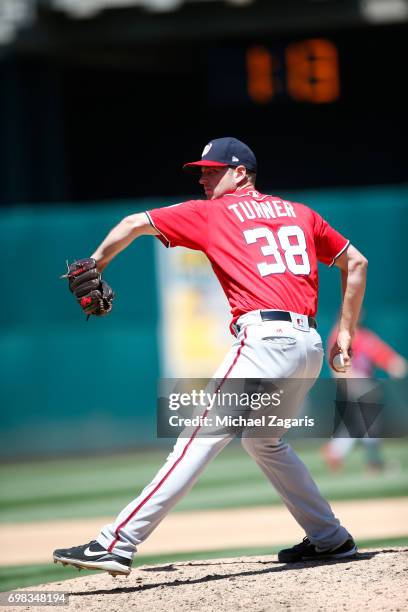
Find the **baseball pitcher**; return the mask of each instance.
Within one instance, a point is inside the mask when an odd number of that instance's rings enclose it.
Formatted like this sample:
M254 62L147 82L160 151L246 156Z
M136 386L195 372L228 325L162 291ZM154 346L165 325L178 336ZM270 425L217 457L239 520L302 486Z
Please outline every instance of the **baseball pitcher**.
M365 290L367 259L318 214L307 206L258 192L255 186L257 167L255 155L247 145L233 137L214 139L206 145L200 160L184 165L185 170L197 172L207 199L186 201L179 204L128 216L112 229L90 258L72 263L67 273L70 288L86 315L105 315L110 311L114 293L100 275L111 260L141 235L154 235L167 247L181 246L202 251L208 258L230 304L232 316L231 327L234 337L231 348L214 374L214 378L222 382L231 378L252 379L292 379L291 412L301 407L305 395L320 372L323 359L323 349L316 322L318 295L318 261L340 269L343 299L337 335L330 353L331 366L346 371L351 365L351 345ZM106 570L113 575L129 573L136 550L172 508L191 488L204 468L232 439L232 435L200 436L198 426L189 437L180 437L163 466L142 492L122 510L113 522L104 526L94 540L84 545L54 551L54 560L81 568ZM311 560L353 557L357 549L352 537L336 516L320 493L306 467L287 443L280 438L248 436L243 433L242 445L259 466L305 533L303 541L291 548L280 551L278 558L283 563Z

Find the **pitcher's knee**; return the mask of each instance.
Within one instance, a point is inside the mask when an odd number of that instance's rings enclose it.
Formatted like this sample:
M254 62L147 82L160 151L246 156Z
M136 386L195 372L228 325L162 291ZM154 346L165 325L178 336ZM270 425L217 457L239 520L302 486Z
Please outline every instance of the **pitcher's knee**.
M246 436L242 436L241 443L246 452L251 456L258 456L260 452L267 452L268 450L272 452L278 449L284 444L280 438L259 438Z

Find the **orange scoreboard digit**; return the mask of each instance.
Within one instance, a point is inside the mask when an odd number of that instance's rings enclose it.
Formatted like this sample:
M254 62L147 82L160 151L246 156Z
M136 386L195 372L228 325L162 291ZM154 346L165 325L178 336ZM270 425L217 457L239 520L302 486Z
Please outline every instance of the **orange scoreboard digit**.
M336 102L340 95L340 78L338 53L336 45L330 40L323 38L312 38L287 44L281 52L275 52L266 46L258 45L249 47L246 52L247 91L250 98L255 104L267 104L273 101L276 96L285 94L294 101L320 104Z

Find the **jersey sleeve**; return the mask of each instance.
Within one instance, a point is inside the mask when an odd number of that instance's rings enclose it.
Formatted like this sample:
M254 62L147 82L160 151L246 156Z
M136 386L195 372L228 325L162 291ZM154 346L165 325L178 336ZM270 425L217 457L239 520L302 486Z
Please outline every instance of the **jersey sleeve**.
M152 225L159 233L158 237L166 247L173 247L180 246L190 248L196 250L206 251L208 244L208 219L207 202L204 200L191 200L182 203L166 207L154 209L146 212Z
M337 258L342 254L349 245L349 240L344 237L327 223L318 213L314 212L314 232L317 260L327 265L332 266Z

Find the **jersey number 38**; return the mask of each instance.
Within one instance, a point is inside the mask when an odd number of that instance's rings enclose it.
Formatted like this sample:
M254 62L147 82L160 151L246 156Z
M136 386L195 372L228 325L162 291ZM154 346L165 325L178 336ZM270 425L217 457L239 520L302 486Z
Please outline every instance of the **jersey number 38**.
M276 237L272 230L266 227L260 227L243 231L247 244L253 244L261 240L266 240L267 244L263 244L260 248L261 253L268 259L257 264L259 272L262 277L272 274L280 274L288 270L294 274L299 275L306 275L310 273L310 263L306 248L306 239L303 230L298 226L282 226L276 233ZM279 247L283 253L282 257Z

